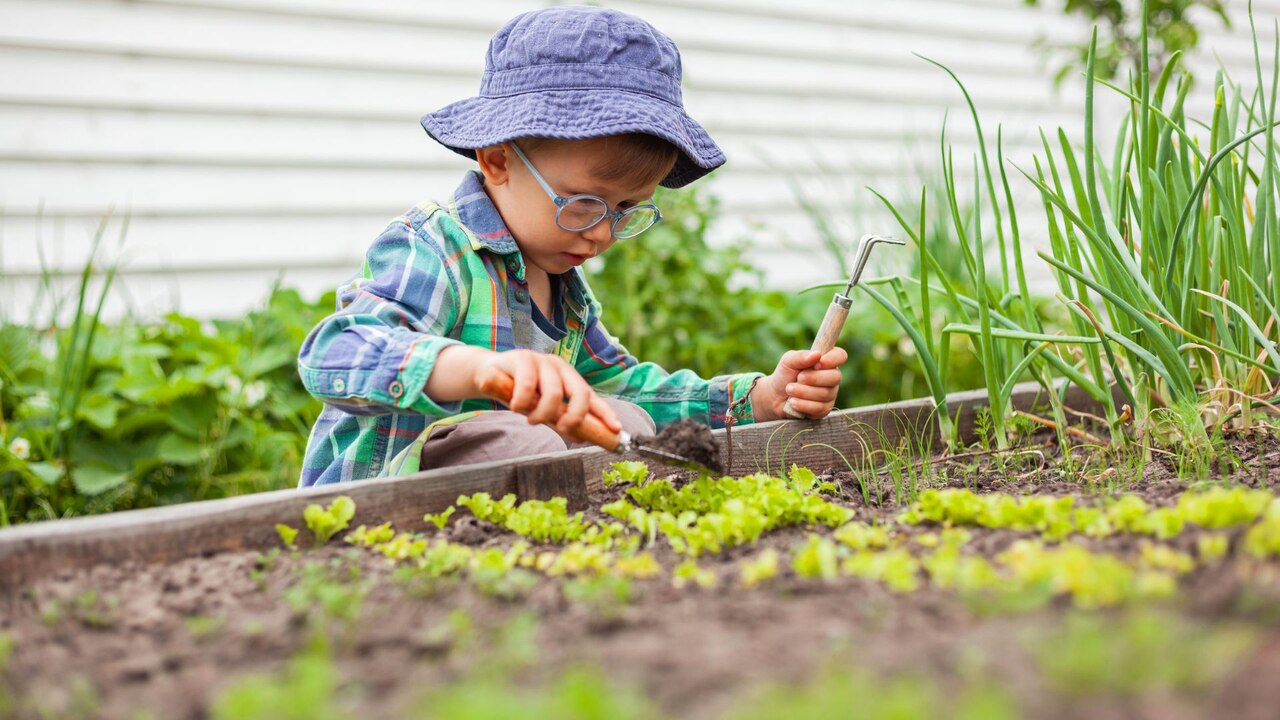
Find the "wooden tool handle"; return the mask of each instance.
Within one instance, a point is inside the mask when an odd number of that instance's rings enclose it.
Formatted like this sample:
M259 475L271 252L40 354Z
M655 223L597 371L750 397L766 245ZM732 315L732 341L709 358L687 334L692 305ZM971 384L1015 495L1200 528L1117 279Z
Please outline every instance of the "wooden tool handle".
M847 319L850 309L834 301L827 310L811 348L813 350L824 354L834 347ZM792 407L791 401L789 397L783 409L788 416L798 419L805 419L806 417Z
M574 440L593 444L611 452L616 451L620 441L620 436L608 428L601 419L589 412L579 426L569 433ZM509 407L514 390L514 380L508 373L494 367L480 380L480 390L488 397L503 403ZM550 427L552 423L544 423Z

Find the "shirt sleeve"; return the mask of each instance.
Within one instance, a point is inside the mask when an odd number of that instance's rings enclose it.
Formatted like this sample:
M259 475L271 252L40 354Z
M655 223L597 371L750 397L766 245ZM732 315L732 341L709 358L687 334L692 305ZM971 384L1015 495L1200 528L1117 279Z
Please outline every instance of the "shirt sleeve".
M405 411L446 417L460 411L460 402L438 403L426 396L424 389L441 349L463 343L450 334L454 334L464 302L462 286L437 245L418 237L411 226L399 219L383 232L368 250L362 274L338 290L337 311L320 322L305 339L298 358L299 373L305 388L318 399L352 414L371 416Z
M687 368L670 373L653 362L641 362L631 355L617 339L609 334L599 319L600 305L592 300L583 338L583 346L574 367L599 394L629 400L648 412L659 429L678 420L686 418L717 428L724 427L727 412L733 403L734 425L750 424L753 420L750 391L755 379L763 373L748 373L717 376L706 380Z

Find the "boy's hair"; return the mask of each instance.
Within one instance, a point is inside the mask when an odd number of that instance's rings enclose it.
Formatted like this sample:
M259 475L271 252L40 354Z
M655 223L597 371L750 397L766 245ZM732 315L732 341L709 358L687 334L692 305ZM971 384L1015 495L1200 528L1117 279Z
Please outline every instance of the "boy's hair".
M582 140L565 140L543 137L528 137L516 141L522 151L531 156L539 149L555 143L573 142L578 143L591 142L602 143L607 146L607 152L601 153L602 160L591 168L593 173L604 180L626 180L641 184L664 178L670 173L679 155L679 150L667 140L644 133L626 133Z

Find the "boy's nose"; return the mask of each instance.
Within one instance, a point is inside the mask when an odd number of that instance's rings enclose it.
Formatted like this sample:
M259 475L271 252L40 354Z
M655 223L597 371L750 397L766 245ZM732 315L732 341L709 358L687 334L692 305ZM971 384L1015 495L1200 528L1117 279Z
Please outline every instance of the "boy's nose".
M583 237L597 245L607 245L612 239L611 228L612 224L609 218L606 218L598 224L581 232ZM601 251L605 248L601 248L597 252Z

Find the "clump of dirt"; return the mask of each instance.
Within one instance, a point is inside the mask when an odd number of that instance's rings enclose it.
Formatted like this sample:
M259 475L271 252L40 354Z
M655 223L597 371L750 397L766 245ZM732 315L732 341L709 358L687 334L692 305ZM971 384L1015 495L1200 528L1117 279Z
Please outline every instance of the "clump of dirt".
M720 458L719 448L710 430L707 426L687 419L683 419L664 428L656 437L636 439L635 444L680 456L711 469L718 473L724 473L724 467Z

